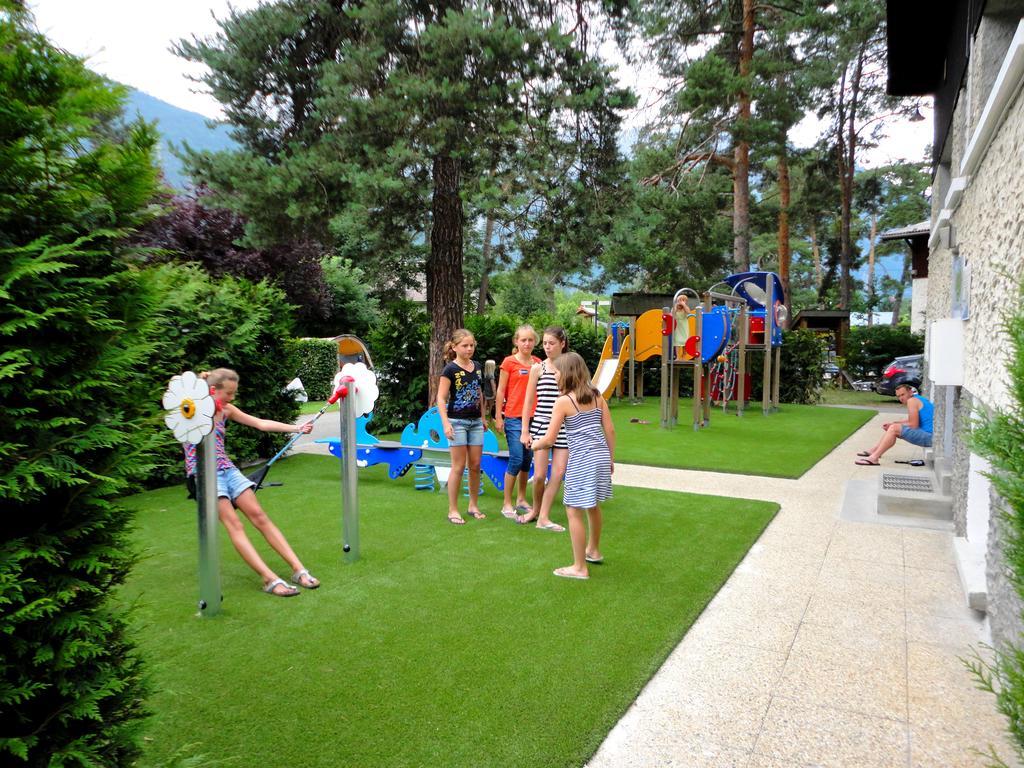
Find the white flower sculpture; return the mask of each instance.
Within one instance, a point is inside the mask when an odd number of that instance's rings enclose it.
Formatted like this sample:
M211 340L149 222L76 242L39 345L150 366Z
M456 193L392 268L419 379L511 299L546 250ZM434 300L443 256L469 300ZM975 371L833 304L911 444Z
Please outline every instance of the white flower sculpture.
M191 371L172 377L161 401L166 412L165 423L179 442L197 444L211 431L216 405L208 384Z
M363 363L346 363L338 374L334 376L333 388L335 392L340 385L343 378L349 376L354 379L349 388L350 396L354 396L354 410L357 418L371 412L379 394L379 390L376 383L376 375ZM354 388L354 395L350 394Z

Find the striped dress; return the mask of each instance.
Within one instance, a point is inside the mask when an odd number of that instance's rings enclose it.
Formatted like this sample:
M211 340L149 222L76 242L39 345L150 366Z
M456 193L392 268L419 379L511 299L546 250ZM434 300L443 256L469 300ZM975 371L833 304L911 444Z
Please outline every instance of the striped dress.
M564 422L568 439L569 449L568 464L564 480L563 503L568 506L584 509L593 508L603 501L612 497L611 466L611 456L602 425L602 411L600 407L581 412L571 396L570 400L578 412L567 417Z
M537 399L536 407L530 422L530 435L535 439L540 439L546 434L551 418L555 401L560 395L560 391L554 377L554 373L549 368L547 359L542 364L542 371L537 383L536 395ZM559 429L554 448L565 449L569 447L566 436L566 430L564 425Z

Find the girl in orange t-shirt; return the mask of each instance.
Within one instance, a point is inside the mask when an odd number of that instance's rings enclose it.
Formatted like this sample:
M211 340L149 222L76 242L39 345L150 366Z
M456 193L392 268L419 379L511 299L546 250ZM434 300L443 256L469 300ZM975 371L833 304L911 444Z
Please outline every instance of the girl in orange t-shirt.
M531 368L541 360L531 354L538 340L536 332L531 325L522 325L514 332L514 352L501 362L498 387L495 399L495 428L506 435L509 453L509 460L504 480L504 500L501 515L513 520L519 511L531 516L533 511L526 499L526 490L529 483L529 468L532 462L532 453L521 441L524 399ZM512 494L518 479L518 490L516 506L512 505Z

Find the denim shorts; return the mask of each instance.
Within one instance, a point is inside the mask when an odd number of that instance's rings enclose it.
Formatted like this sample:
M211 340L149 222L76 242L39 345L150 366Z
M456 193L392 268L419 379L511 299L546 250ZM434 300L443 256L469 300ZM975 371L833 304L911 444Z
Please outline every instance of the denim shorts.
M449 421L453 429L454 435L449 445L456 446L483 446L484 432L482 417L468 419L452 418Z
M932 433L916 428L909 427L908 425L903 425L899 437L916 446L923 447L932 447Z
M217 470L217 489L218 497L228 498L232 503L246 490L250 488L255 487L255 483L248 479L236 468Z
M524 471L528 471L533 459L532 451L524 446L521 441L522 429L522 418L505 417L504 422L504 430L508 445L509 459L506 471L506 475L515 476Z

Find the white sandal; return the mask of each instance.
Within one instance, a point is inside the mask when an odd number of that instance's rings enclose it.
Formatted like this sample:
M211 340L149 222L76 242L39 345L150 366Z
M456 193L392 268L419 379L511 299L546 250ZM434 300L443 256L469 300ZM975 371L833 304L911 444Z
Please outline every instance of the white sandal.
M293 581L301 587L312 590L313 589L317 589L320 585L320 581L310 573L308 569L304 569L296 572L293 575ZM303 583L303 578L308 579L309 583Z
M263 591L273 596L284 597L290 597L299 595L299 589L280 578L277 578L267 584L263 587ZM279 586L284 587L287 591L279 592L274 590Z

